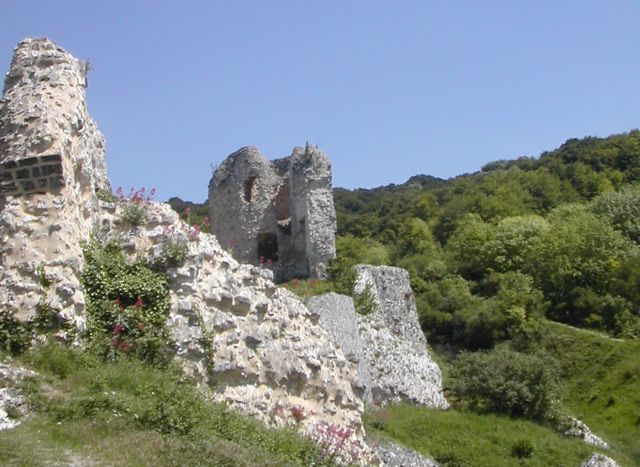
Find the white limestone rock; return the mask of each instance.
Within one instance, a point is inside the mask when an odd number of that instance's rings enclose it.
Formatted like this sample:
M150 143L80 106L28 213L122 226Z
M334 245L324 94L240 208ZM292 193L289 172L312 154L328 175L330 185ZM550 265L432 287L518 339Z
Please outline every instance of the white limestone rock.
M0 230L3 240L0 246L0 307L14 312L20 320L34 315L37 303L45 303L61 311L62 315L75 321L81 330L84 320L84 299L78 279L82 262L80 242L86 238L94 227L99 208L96 190L109 188L104 159L104 139L88 114L85 101L86 67L56 44L47 39L27 39L18 45L5 80L2 100L0 104Z
M363 345L360 338L358 327L358 321L352 297L333 293L323 295L311 297L307 300L307 306L311 312L317 314L319 325L326 329L331 337L344 354L348 360L356 364L358 373L356 385L361 390L359 394L365 402L371 403L371 381L363 350Z
M390 442L386 442L381 444L375 443L369 444L372 450L384 466L393 467L438 467L438 465L434 460L427 458L416 452L403 446Z
M442 390L442 377L439 367L432 359L427 348L427 343L419 324L415 300L409 284L408 272L404 269L384 266L355 265L356 279L353 293L363 295L368 289L374 304L373 312L365 316L357 314L361 341L370 376L372 401L377 405L384 405L388 403L407 402L445 409L449 407Z
M34 377L38 375L35 372L13 365L6 363L0 363L0 431L14 428L19 425L21 421L28 413L28 407L26 402L20 391L19 386L25 377Z
M583 422L573 417L569 417L568 421L568 427L565 432L565 435L583 439L584 442L603 449L608 449L609 447L607 442L593 433L589 427Z
M602 454L597 453L593 453L591 457L583 462L582 462L580 467L619 467L618 463L612 459Z

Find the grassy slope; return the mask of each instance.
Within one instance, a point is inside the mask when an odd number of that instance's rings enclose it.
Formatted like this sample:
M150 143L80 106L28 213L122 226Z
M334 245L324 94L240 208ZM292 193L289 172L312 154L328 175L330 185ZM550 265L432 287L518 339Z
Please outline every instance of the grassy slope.
M392 438L411 448L435 459L443 466L491 466L495 467L506 466L577 466L595 450L579 440L567 438L550 429L525 420L490 414L481 415L455 410L441 411L404 405L390 407L370 415L367 422L369 433ZM533 451L530 457L519 458L512 450L520 443L531 446Z
M37 370L43 376L23 384L23 388L36 412L14 430L0 432L0 465L150 465L226 465L233 466L322 464L315 446L290 430L271 430L255 420L235 413L218 404L207 403L191 382L181 377L177 371L153 369L133 360L109 364L101 363L88 355L55 346L49 346L19 362Z
M640 465L640 341L621 341L606 336L556 323L548 322L542 345L559 361L565 385L563 400L566 407L576 416L584 421L598 434L606 439L616 451L623 453L622 460L631 465Z
M538 466L555 465L578 466L592 451L599 451L617 460L621 465L640 466L640 341L617 340L601 334L547 321L542 343L546 350L558 361L562 374L564 389L562 395L563 404L571 414L585 421L595 433L606 439L613 448L608 451L598 450L578 440L567 438L548 428L531 422L490 414L481 415L457 410L444 412L406 406L392 407L370 415L367 422L370 433L385 437L390 437L449 466L498 466L525 465ZM530 458L518 459L512 455L513 446L521 440L529 441L533 447L533 454ZM439 360L445 375L449 359L444 357Z

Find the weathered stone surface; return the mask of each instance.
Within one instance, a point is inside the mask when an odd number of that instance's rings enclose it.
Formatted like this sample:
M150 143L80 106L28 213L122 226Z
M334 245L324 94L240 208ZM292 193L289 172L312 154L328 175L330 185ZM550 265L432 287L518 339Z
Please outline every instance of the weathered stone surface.
M326 329L331 337L349 360L357 365L358 375L356 381L357 387L361 389L360 395L365 402L371 402L371 384L369 372L364 355L363 348L359 333L356 312L352 298L347 296L334 293L329 293L319 296L310 297L307 302L307 306L311 312L319 316L319 325Z
M50 40L25 40L18 46L7 78L0 113L1 179L8 182L40 178L50 165L62 168L50 170L63 180L55 189L7 191L0 201L0 232L4 241L0 247L0 307L14 311L20 320L34 315L38 302L53 306L83 330L85 317L85 300L79 281L83 260L80 243L95 229L105 236L118 236L130 255L145 254L152 260L163 254L163 243L170 237L180 237L188 243L188 255L183 265L170 271L171 312L168 323L178 346L177 355L187 371L207 382L215 399L225 401L268 422L281 425L293 423L293 411L304 415L301 425L306 429L321 421L350 427L360 434L363 404L352 388L356 367L343 356L304 305L288 291L274 287L269 269L237 264L219 245L214 236L195 232L167 205L152 203L145 205L146 225L130 229L122 220L125 203L109 203L97 200L96 190L109 188L104 161L104 141L87 113L85 101L86 67ZM301 196L294 201L286 199L285 206L302 216L311 216L318 204L324 210L323 198L314 194L330 176L327 157L315 149L298 151L291 159L272 163L279 177L288 170L291 190ZM301 244L307 252L317 253L321 248L308 243L303 229L291 229L304 237ZM243 220L233 217L234 225ZM261 178L257 186L267 182Z
M583 422L573 417L569 417L568 422L569 426L565 432L566 435L583 439L585 443L593 445L600 448L607 449L609 448L608 443L598 436L594 434L588 426Z
M448 404L443 395L440 369L428 353L426 340L419 326L414 298L409 284L407 271L398 268L357 265L355 293L362 294L367 288L374 302L373 311L365 316L356 313L352 298L332 293L310 298L307 303L310 310L319 316L318 323L327 330L336 344L350 360L358 365L357 386L364 385L363 401L379 406L395 402L409 402L422 404L436 408L447 408Z
M254 147L245 147L232 154L217 168L209 185L209 208L213 231L221 245L231 251L234 257L241 262L266 267L272 270L277 281L285 281L297 277L326 277L327 262L335 256L335 239L336 223L331 180L331 165L325 153L315 147L308 145L304 148L296 147L290 157L269 161Z
M85 102L86 66L48 39L27 39L18 45L4 83L3 99L0 103L0 169L3 189L0 195L0 229L3 239L0 249L0 307L14 311L20 319L34 314L36 303L43 302L61 310L63 316L75 319L81 329L84 315L84 301L78 280L81 264L80 241L87 238L95 224L98 210L97 189L109 189L104 158L104 139L88 114ZM6 184L16 184L16 189L8 189ZM51 287L43 287L50 280Z
M370 376L372 402L377 405L400 402L416 403L436 408L449 408L442 391L442 379L439 367L431 358L428 351L426 339L420 328L415 301L409 282L408 272L400 268L381 266L357 265L354 294L363 294L368 290L375 304L373 312L365 316L358 315L359 330L365 358Z
M38 375L35 372L13 365L6 363L0 363L0 431L13 428L20 424L21 419L28 414L28 408L25 400L21 393L19 386L26 377L34 377Z
M384 465L390 467L438 467L437 463L431 459L427 458L412 450L391 442L381 444L375 443L370 444L371 449Z
M597 453L593 453L591 457L583 462L580 467L617 467L620 465L616 461L602 454Z

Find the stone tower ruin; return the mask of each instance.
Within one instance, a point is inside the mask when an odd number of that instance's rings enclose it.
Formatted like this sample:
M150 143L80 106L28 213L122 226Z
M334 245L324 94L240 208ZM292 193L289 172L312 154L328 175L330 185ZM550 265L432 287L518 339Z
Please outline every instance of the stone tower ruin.
M308 144L304 147L295 147L291 156L271 161L267 160L256 147L245 147L230 155L216 170L209 185L209 213L212 220L212 229L221 245L231 252L237 260L255 265L262 265L272 270L276 281L282 282L298 277L326 278L328 261L335 257L335 243L336 219L332 193L331 164L326 154L318 148Z
M5 78L0 110L0 252L0 309L14 311L18 317L27 318L39 302L62 311L63 316L80 318L84 313L84 300L78 278L82 263L80 241L86 239L96 224L99 212L98 190L110 190L104 157L104 140L88 113L85 98L87 64L80 62L55 43L47 39L25 39L15 50L10 69ZM43 287L45 271L50 287Z

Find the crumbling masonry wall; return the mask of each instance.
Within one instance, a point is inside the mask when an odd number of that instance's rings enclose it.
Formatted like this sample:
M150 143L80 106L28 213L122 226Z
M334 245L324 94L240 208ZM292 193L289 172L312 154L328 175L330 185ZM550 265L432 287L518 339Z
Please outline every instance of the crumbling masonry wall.
M87 67L49 39L27 39L19 44L15 50L10 69L5 78L0 110L0 263L0 309L12 311L23 320L34 314L39 302L61 311L64 316L74 319L81 328L84 315L84 298L78 279L82 263L81 240L85 239L97 223L99 203L96 193L98 189L109 189L104 158L104 140L88 113L85 101L86 75ZM44 288L42 274L51 285Z
M315 146L295 147L290 157L269 161L254 147L245 147L232 154L217 168L209 185L209 209L213 232L222 246L241 262L266 267L273 270L276 281L282 282L297 277L325 278L327 274L327 264L335 255L336 216L333 201L330 162L326 154Z

